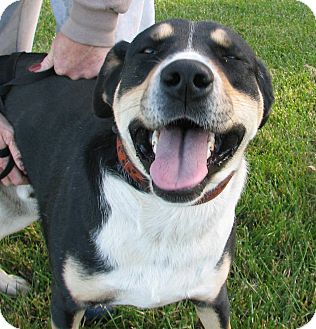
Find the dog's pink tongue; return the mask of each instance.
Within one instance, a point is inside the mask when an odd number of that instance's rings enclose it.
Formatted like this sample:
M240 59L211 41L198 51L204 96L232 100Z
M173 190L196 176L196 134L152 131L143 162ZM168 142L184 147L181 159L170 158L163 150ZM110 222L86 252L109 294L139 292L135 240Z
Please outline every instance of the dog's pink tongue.
M155 159L150 168L150 174L156 186L164 190L178 190L192 188L201 182L207 176L207 156L208 134L207 132L201 129L192 129L184 130L174 127L174 128L161 129Z

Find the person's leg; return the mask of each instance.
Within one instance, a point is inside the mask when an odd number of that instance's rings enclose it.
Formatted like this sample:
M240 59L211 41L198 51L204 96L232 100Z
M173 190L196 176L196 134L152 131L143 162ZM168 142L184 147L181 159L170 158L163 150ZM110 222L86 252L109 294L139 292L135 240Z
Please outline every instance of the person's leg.
M144 5L140 26L138 33L144 30L155 23L155 13L154 0L144 0Z
M39 15L42 3L42 0L35 0L29 1L21 0L13 3L7 7L0 20L0 55L10 54L14 52L23 51L30 52L32 49L33 41Z
M62 26L68 18L70 13L70 10L72 6L73 0L52 0L50 1L56 23L56 32L59 32Z
M136 35L153 24L155 23L155 19L154 0L133 0L128 10L125 14L119 16L117 28L116 33L116 42L123 40L130 42L134 39Z

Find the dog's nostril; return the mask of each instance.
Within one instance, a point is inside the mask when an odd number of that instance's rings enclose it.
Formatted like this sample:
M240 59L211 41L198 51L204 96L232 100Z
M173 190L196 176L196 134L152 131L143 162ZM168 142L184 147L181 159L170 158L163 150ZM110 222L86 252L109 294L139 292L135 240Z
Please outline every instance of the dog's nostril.
M167 86L172 87L172 86L176 86L180 83L181 79L180 74L177 72L171 72L173 73L165 74L163 77L163 81Z
M213 77L210 75L202 73L198 73L194 76L193 81L193 83L195 87L202 89L203 88L207 88L213 81Z

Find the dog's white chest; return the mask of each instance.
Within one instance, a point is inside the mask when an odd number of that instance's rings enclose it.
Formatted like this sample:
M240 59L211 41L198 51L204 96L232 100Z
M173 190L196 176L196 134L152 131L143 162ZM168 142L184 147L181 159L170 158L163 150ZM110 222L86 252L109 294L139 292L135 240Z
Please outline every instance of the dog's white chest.
M114 270L102 277L102 286L107 290L113 291L116 304L128 304L140 307L153 307L187 298L198 299L215 298L226 278L228 272L229 264L224 261L221 267L216 266L222 256L225 245L232 228L234 217L234 206L225 208L219 203L223 202L219 198L217 208L214 204L191 207L175 207L162 202L157 202L157 198L137 192L128 185L108 175L104 184L105 197L111 208L111 214L105 224L96 234L96 243L100 256L106 261L112 264Z
M107 287L111 290L115 291L114 304L131 305L144 308L156 307L184 299L195 299L199 300L212 299L216 297L221 286L224 282L228 273L229 266L225 265L225 269L216 270L212 266L211 262L207 257L199 262L193 259L190 265L188 261L190 257L186 257L186 260L172 259L167 256L163 259L140 261L141 254L136 263L125 265L105 276L104 278Z

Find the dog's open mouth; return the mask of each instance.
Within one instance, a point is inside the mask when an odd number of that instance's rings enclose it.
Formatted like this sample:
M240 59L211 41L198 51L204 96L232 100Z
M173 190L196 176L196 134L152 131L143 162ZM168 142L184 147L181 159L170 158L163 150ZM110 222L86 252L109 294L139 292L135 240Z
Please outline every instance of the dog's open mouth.
M198 187L203 188L207 182L206 181L224 165L235 153L241 143L246 129L240 125L234 127L225 133L214 133L204 129L191 121L185 119L174 121L154 131L148 130L138 121L134 121L130 126L130 132L138 156L149 173L156 188L162 191L171 192L191 191Z

